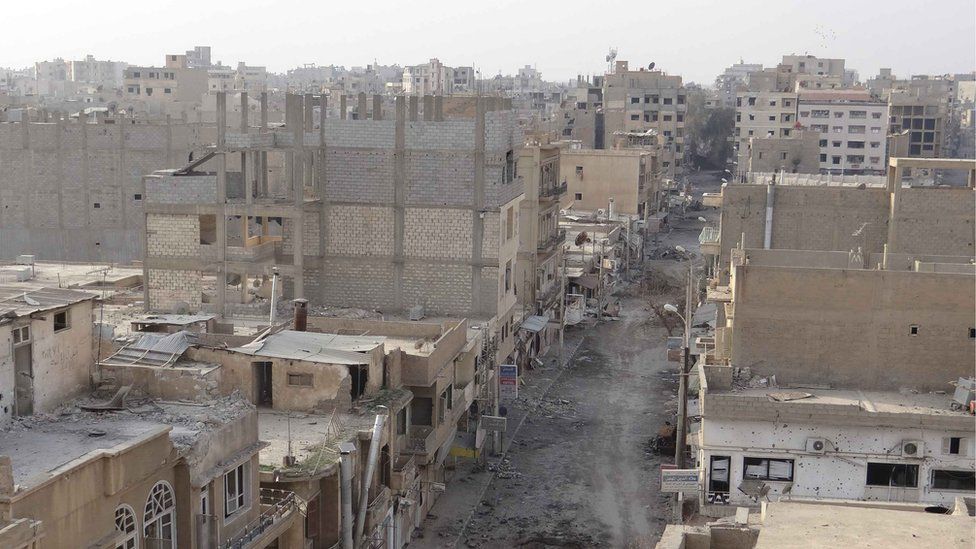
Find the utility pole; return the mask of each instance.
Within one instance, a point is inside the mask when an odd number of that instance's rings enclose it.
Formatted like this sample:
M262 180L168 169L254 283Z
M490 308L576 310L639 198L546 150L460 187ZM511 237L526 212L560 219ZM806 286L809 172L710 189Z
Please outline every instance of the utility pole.
M566 284L567 259L563 249L562 266L562 271L560 277L560 291L559 295L560 303L560 321L559 338L558 359L558 363L561 368L563 364L563 354L565 323L566 296L565 292Z
M686 288L686 299L684 321L683 356L681 370L679 377L679 404L676 436L675 463L677 469L685 469L685 454L687 423L687 379L690 372L690 336L694 274L693 264L689 263L689 270ZM676 495L676 519L679 524L683 522L683 506L682 495L679 491Z
M603 266L605 254L605 239L601 239L601 252L598 259L599 263L598 280L598 302L597 321L601 320L603 315L602 313L603 309L604 295L605 289L603 271Z

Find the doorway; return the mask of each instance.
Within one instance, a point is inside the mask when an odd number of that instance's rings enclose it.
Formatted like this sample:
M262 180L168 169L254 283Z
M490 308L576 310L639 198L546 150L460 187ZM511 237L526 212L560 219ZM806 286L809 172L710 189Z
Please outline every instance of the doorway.
M255 404L259 406L264 406L273 407L273 402L272 369L273 362L254 362L255 396Z
M15 416L29 416L33 414L34 385L34 376L32 366L32 350L30 326L23 326L12 330L14 350L15 390Z

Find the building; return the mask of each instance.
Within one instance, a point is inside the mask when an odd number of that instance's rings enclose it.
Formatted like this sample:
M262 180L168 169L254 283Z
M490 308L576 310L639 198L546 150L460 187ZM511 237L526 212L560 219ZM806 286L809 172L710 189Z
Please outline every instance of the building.
M212 61L212 46L195 46L193 50L189 50L184 53L187 61L187 66L191 68L200 68L209 69L214 65Z
M51 61L44 61L36 62L34 67L35 93L44 96L64 96L70 94L72 87L68 84L70 72L69 63L62 58L57 58Z
M818 168L820 173L847 174L871 174L880 175L886 173L888 122L888 103L874 99L867 90L825 90L821 91L801 92L799 96L798 121L807 131L819 135L819 157Z
M604 143L609 145L615 132L646 132L650 130L658 136L658 156L666 179L676 180L683 175L684 136L685 118L687 111L686 92L680 76L667 74L659 70L646 69L630 70L627 61L616 61L614 72L606 75L603 88Z
M631 149L600 150L563 147L559 154L560 171L568 186L568 192L560 201L562 209L574 209L590 211L607 210L611 208L617 213L637 216L643 220L660 209L663 197L660 186L656 156L650 151L636 148Z
M948 105L941 94L912 94L911 92L895 90L889 96L890 134L896 135L907 131L907 143L899 143L899 149L891 152L901 156L924 158L942 158L947 135L946 128L949 114Z
M0 163L6 168L0 171L0 233L0 257L11 258L24 254L33 255L39 260L128 263L143 257L144 216L142 210L144 199L143 174L184 162L191 153L201 154L204 145L215 141L215 130L194 122L171 120L164 122L123 123L111 117L97 117L94 124L77 119L67 120L60 118L46 122L24 121L0 124ZM51 166L44 170L35 169L40 165Z
M788 138L796 128L798 95L793 92L765 91L749 91L737 92L736 101L735 126L733 134L737 152L737 173L741 176L746 173L749 157L749 140L754 137L763 138Z
M405 94L421 96L428 95L449 95L457 93L469 93L475 91L476 75L473 67L450 67L443 65L437 58L433 58L426 64L404 67L402 77L402 89Z
M130 66L125 69L124 77L123 100L143 105L150 113L179 115L192 110L201 102L202 97L208 90L208 69L191 68L185 55L167 54L163 67L146 67Z
M559 335L563 289L562 274L563 250L566 234L559 226L560 202L568 188L565 175L561 171L560 146L538 142L529 142L521 150L518 162L518 171L525 184L525 197L520 208L519 246L515 277L519 290L517 294L518 304L523 315L521 332L529 332L526 351L523 355L529 357L543 354L551 345L556 344ZM525 319L535 317L530 323Z
M75 83L88 84L108 90L120 89L123 85L124 71L129 64L122 62L96 60L92 55L87 55L83 61L70 61L69 66L69 79Z
M817 173L819 169L820 150L819 145L819 134L808 131L797 130L791 133L790 137L753 137L749 139L748 150L749 159L746 168L749 172L769 173L774 172L807 173Z
M740 62L732 65L724 70L716 79L714 86L717 92L721 106L732 108L735 107L737 92L746 85L750 73L763 71L763 64L748 64L740 60Z
M28 288L21 286L0 286L2 319L0 323L0 341L9 342L0 349L0 427L9 426L14 418L23 418L35 414L53 412L62 402L89 392L91 385L91 356L94 345L91 324L94 294L80 291L56 288ZM31 267L24 267L29 272Z

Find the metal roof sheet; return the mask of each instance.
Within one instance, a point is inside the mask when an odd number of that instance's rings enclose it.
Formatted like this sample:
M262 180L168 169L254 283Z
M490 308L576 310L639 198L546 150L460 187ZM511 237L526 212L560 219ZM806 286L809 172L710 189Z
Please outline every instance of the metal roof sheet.
M381 336L365 337L286 330L230 350L250 355L330 364L361 365L370 364L370 358L366 353L384 344L386 338Z
M548 314L544 316L538 315L531 315L524 318L520 326L521 329L527 330L533 332L538 332L544 329L549 320Z
M77 303L95 298L96 294L82 291L57 288L49 288L27 289L15 286L0 286L0 315L6 315L10 313L17 316L25 316L37 312L61 308Z

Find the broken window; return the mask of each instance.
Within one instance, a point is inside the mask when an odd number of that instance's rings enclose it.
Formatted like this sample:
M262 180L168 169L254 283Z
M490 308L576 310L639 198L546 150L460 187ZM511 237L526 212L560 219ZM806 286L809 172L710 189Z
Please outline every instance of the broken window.
M936 490L944 490L963 491L971 493L976 489L976 473L973 471L949 470L939 470L937 469L932 471L931 489Z
M203 214L199 216L199 243L202 245L208 245L216 243L216 216L213 214Z
M514 154L511 150L506 152L505 183L510 183L514 180L515 176L515 169Z
M511 260L506 262L504 277L504 290L506 294L510 291L511 287L511 275L512 273Z
M743 479L754 479L778 481L793 481L793 476L794 460L790 459L755 458L743 457Z
M432 426L432 413L433 403L431 398L427 397L417 397L415 396L411 402L410 413L411 424L423 426Z
M247 494L249 491L249 462L245 462L224 475L225 507L225 518L229 517L234 514L248 507L247 502Z
M290 386L309 387L313 387L313 375L309 373L289 373L287 377L288 385Z
M136 528L134 512L128 505L123 504L116 508L115 513L115 523L116 531L122 534L121 538L116 545L116 549L137 549L138 537Z
M69 310L64 310L54 314L53 322L54 326L54 331L57 332L69 329L70 327L70 321Z
M917 488L918 484L918 465L887 463L874 463L868 462L867 469L866 485L875 486Z

